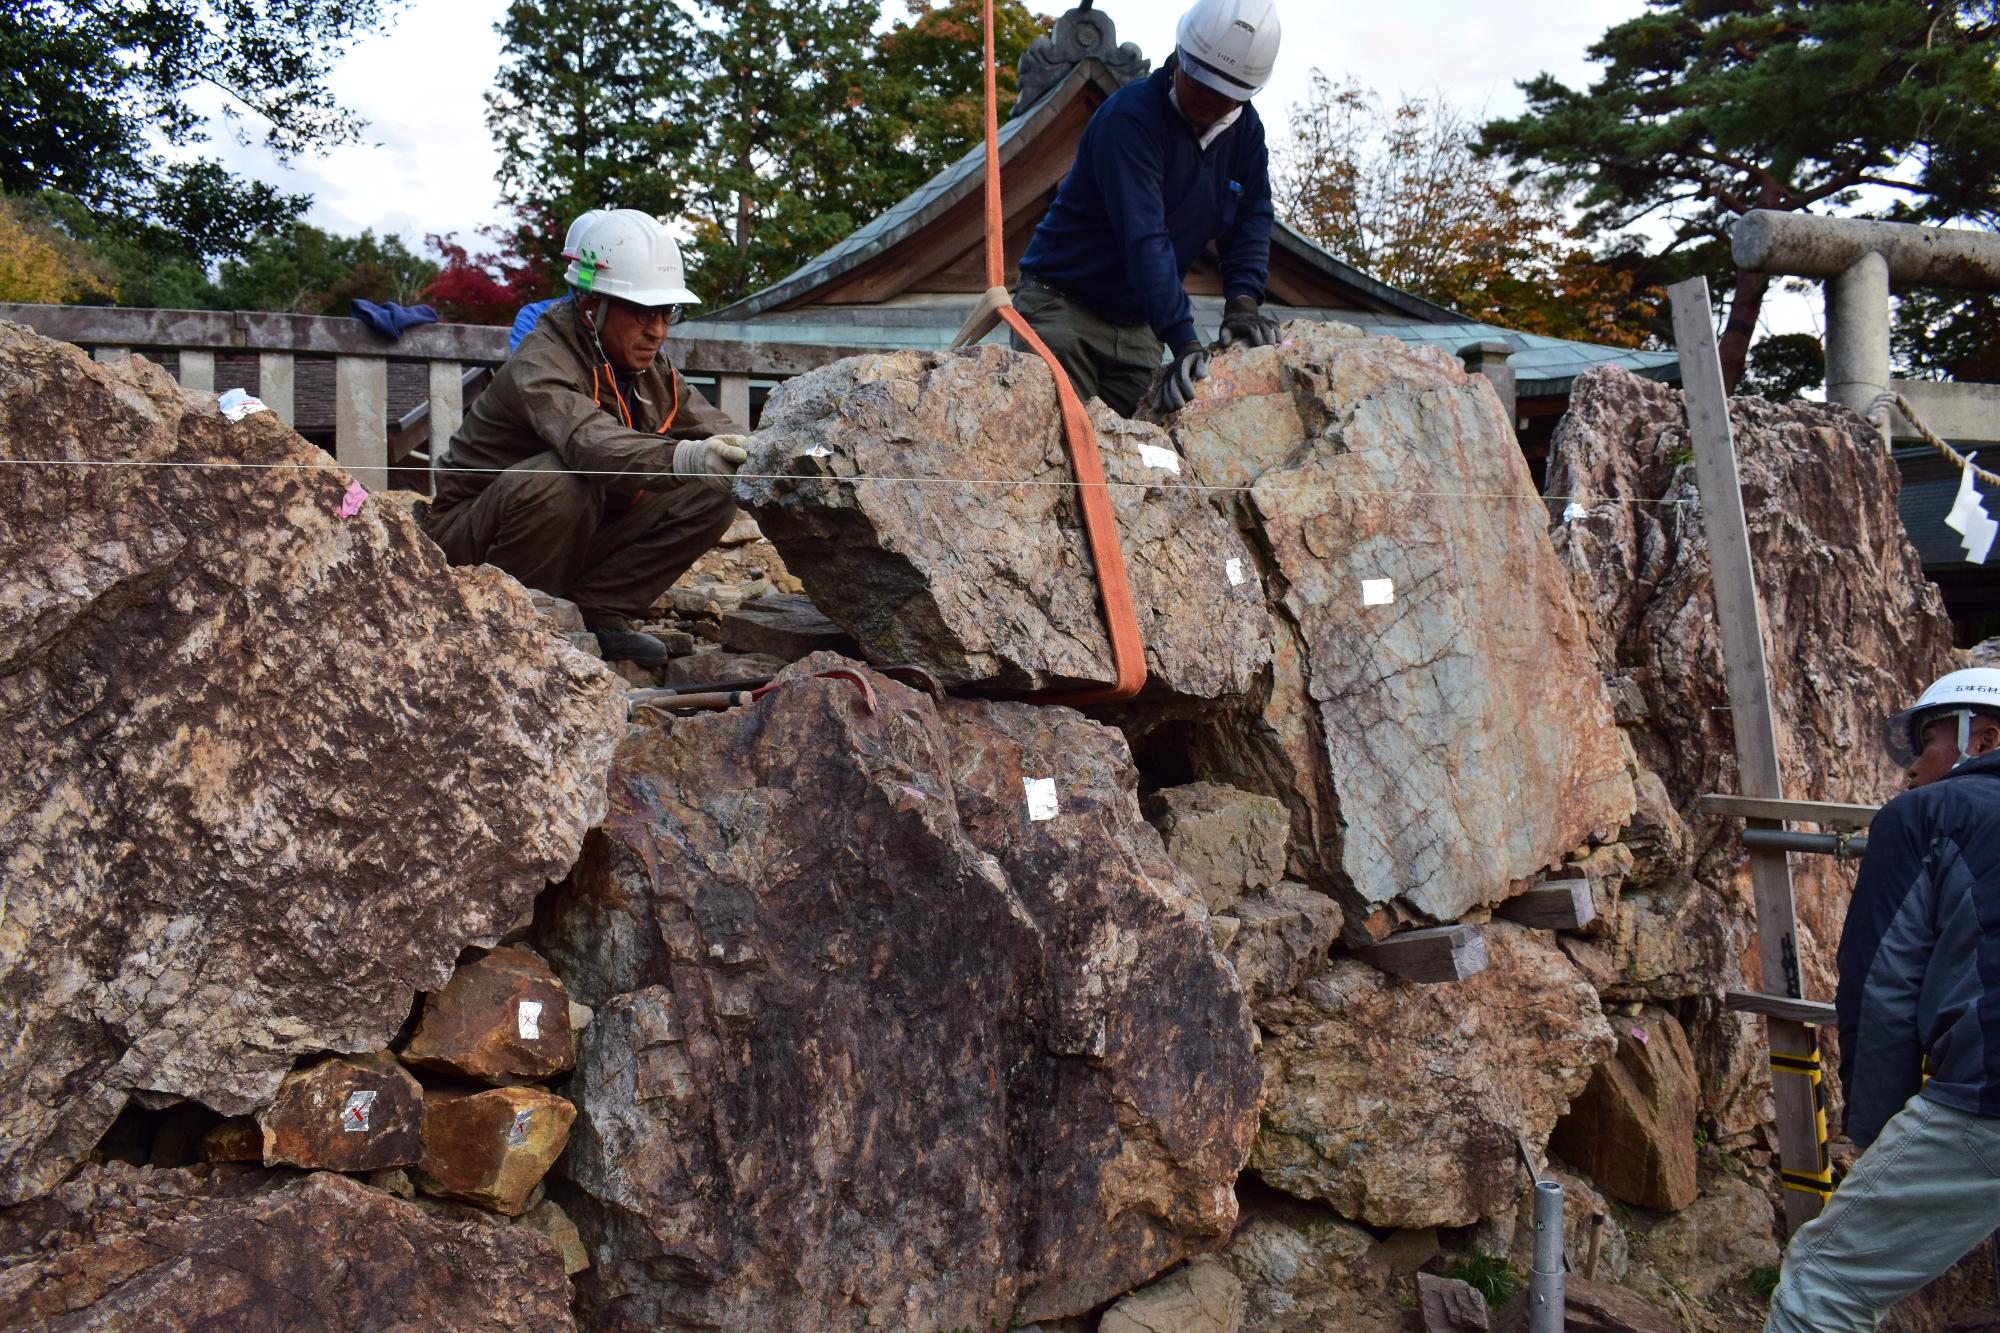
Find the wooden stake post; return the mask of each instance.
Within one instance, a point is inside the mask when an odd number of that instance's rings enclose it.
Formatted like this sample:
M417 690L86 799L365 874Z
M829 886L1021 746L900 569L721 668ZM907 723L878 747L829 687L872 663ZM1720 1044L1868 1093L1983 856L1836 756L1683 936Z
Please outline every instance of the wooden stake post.
M1698 277L1669 287L1703 522L1709 548L1715 606L1724 655L1740 787L1744 798L1784 798L1758 595L1706 279ZM1774 1014L1767 1017L1788 1235L1818 1215L1832 1187L1826 1150L1819 1049L1812 1027ZM1803 1000L1792 885L1786 852L1753 850L1748 853L1753 880L1763 992ZM1748 827L1782 829L1782 819L1751 817Z

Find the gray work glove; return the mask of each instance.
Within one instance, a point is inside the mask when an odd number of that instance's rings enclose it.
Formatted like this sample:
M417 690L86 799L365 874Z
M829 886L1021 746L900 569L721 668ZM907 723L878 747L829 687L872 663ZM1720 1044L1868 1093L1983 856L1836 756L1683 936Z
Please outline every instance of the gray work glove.
M747 461L748 455L744 447L747 437L740 435L716 435L703 440L682 441L675 446L673 468L677 475L696 480L713 490L726 494L731 491L734 476L740 466Z
M1154 392L1153 405L1162 412L1175 412L1194 400L1196 382L1209 377L1209 352L1198 343L1187 343L1175 349L1173 361Z
M1258 301L1246 296L1237 296L1226 302L1217 348L1222 351L1238 345L1256 348L1276 345L1280 338L1280 326L1278 320L1261 312Z

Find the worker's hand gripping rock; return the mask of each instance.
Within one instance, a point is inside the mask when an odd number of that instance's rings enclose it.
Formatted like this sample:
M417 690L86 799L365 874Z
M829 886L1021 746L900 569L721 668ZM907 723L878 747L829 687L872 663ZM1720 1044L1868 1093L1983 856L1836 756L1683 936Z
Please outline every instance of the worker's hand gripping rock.
M1280 339L1280 325L1277 319L1262 312L1258 302L1246 295L1230 298L1225 307L1217 349L1221 351L1239 345L1253 348L1274 346Z
M1195 383L1209 377L1209 352L1199 344L1191 343L1175 349L1174 360L1154 391L1153 404L1161 412L1174 412L1192 402L1195 396Z
M736 471L749 459L745 446L747 437L739 435L716 435L703 440L681 441L674 450L673 467L676 474L698 481L711 489L727 494L731 489Z

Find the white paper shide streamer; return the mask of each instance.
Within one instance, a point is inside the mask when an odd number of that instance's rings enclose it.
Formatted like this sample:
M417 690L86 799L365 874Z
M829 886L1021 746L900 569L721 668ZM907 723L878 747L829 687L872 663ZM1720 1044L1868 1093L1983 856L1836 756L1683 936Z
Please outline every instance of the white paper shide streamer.
M1961 483L1953 506L1944 520L1945 525L1961 534L1961 544L1969 562L1976 564L1985 564L1999 530L2000 524L1985 510L1983 498L1978 490L1972 454L1961 471Z

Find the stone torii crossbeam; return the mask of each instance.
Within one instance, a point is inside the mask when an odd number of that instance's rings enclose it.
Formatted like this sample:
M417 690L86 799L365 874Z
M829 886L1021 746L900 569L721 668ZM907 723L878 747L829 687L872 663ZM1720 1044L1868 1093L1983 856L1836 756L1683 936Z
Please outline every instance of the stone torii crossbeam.
M1818 279L1824 283L1826 318L1826 375L1828 399L1865 414L1878 396L1890 388L1890 294L1893 287L1918 286L1974 291L2000 291L2000 236L1976 231L1762 210L1744 214L1731 233L1736 267L1751 272ZM1946 435L1959 433L1940 425Z

